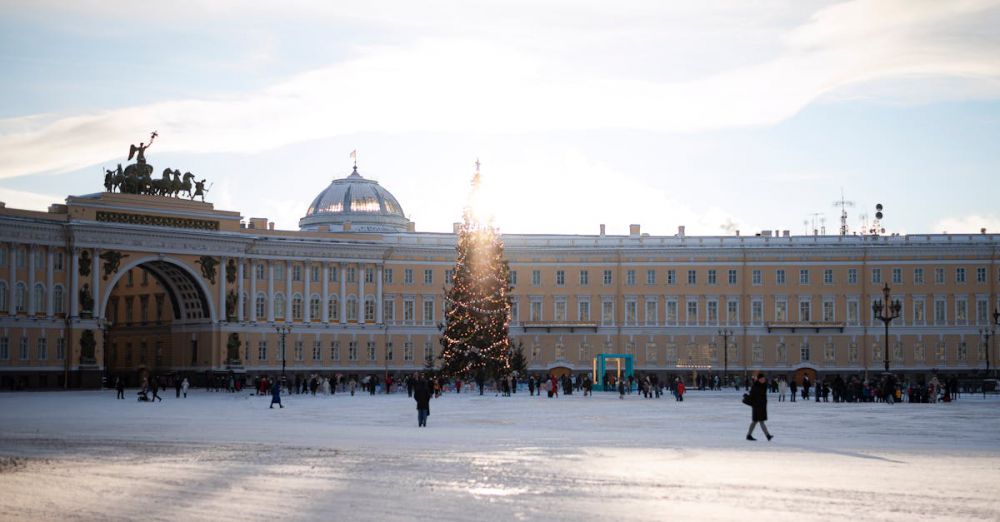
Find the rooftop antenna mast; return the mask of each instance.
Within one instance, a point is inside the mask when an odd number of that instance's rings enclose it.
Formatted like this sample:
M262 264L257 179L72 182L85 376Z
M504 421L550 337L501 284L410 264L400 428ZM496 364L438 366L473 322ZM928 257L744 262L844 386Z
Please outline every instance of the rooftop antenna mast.
M813 213L809 215L811 220L806 220L805 223L808 229L807 234L817 235L819 232L819 228L817 228L817 221L819 221L821 225L825 220L822 213ZM824 232L823 230L825 236L825 226L823 226Z
M846 211L846 207L854 207L854 202L845 200L842 188L841 190L841 196L840 200L833 203L833 206L841 208L841 214L840 218L841 222L840 231L840 236L846 236L848 233L848 228L847 221L848 215Z

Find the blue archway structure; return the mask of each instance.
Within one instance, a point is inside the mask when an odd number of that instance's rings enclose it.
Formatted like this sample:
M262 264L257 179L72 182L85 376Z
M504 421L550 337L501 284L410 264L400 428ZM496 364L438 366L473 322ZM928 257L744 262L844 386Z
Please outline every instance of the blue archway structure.
M605 381L605 374L608 369L608 364L611 363L611 368L617 373L616 378L621 379L626 379L634 374L634 357L629 354L602 353L596 355L594 359L594 372L595 386L599 389L609 390Z

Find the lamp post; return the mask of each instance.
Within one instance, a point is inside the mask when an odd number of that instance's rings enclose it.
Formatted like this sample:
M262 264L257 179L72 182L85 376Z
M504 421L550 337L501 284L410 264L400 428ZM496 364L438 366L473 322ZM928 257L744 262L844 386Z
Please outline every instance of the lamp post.
M728 337L734 334L733 333L732 330L727 329L723 328L723 329L718 330L718 335L722 336L724 340L723 344L724 358L724 363L723 386L728 386Z
M282 364L282 370L281 374L282 382L286 381L285 380L286 359L285 340L286 336L292 331L292 327L288 323L283 325L279 325L275 327L277 332L280 336Z
M995 327L1000 325L1000 309L995 309L994 315L992 313L993 320L988 327L980 329L980 334L984 339L985 343L986 365L986 372L988 378L991 367L990 358L990 337L995 335Z
M872 307L875 317L883 322L885 326L885 336L884 361L885 371L889 373L889 325L892 320L900 317L901 305L900 300L890 301L890 288L886 282L883 291L883 300L877 300L873 303Z

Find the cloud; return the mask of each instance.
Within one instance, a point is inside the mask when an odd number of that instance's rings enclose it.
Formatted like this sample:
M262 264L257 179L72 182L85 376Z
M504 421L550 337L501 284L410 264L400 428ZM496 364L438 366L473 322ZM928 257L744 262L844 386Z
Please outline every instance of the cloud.
M0 187L0 200L8 207L26 210L45 211L54 203L62 202L66 196L59 196L26 191L15 190L7 188Z
M973 214L971 215L951 217L942 219L934 223L931 228L931 233L974 233L978 234L983 227L987 232L993 234L1000 233L1000 216L989 214L985 215Z
M997 2L852 1L818 10L807 22L785 31L770 59L695 76L664 80L655 76L604 74L599 68L579 66L565 60L568 48L557 45L560 38L570 38L588 50L628 31L629 27L597 26L597 19L568 14L568 21L543 34L523 41L503 33L510 15L493 24L484 16L499 8L490 5L478 15L460 8L459 14L482 26L478 32L453 29L438 34L416 31L419 37L399 44L361 47L353 58L301 74L255 92L162 102L93 113L0 120L0 178L43 172L61 172L119 157L127 147L155 128L162 135L154 150L165 151L250 153L276 148L291 143L366 132L455 132L512 133L624 128L671 132L697 132L738 127L773 125L792 116L805 107L844 88L887 79L945 77L976 85L978 95L1000 95L997 37L989 29L997 17ZM327 16L354 17L399 25L407 21L369 9L336 13L298 2L295 9L318 9ZM640 6L618 17L634 25L652 7ZM540 16L549 20L569 8L559 2L540 9ZM248 7L250 14L267 10L266 3ZM597 36L596 44L586 40L591 31ZM266 45L260 59L271 60ZM667 54L685 53L685 49L668 49ZM415 25L430 24L425 14ZM683 16L708 16L704 11ZM901 89L912 93L912 84Z

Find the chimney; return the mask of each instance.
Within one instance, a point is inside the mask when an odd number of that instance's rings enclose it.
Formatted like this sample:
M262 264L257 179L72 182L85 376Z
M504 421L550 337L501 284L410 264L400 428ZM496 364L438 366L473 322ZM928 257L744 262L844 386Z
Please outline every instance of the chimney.
M460 230L462 223L457 222L453 222L453 232L454 234L458 234Z
M629 229L631 238L632 237L636 237L640 235L640 224L630 224Z
M275 223L273 222L268 222L268 230L274 230Z
M986 230L987 230L985 227L980 229L980 234L986 235Z
M268 222L267 218L250 218L248 222L248 229L267 229L267 222Z
M606 232L606 225L604 224L600 224L600 236L605 236Z
M761 235L764 237L772 237L772 231L770 230L763 230L760 235Z
M414 231L415 233L415 222L410 221L410 222L407 223L407 232L413 233Z
M685 227L684 225L680 225L679 227L678 225L678 232L677 236L682 238L685 237Z
M740 231L738 228L735 232L735 234L738 238L740 235Z
M790 237L790 230L784 230L782 234L784 238L785 237Z

